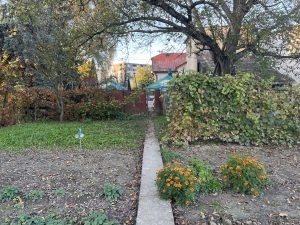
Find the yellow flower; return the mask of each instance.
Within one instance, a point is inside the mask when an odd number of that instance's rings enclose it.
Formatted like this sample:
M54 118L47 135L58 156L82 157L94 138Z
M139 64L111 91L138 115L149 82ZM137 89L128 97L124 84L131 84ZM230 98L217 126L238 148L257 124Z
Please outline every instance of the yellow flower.
M191 203L191 201L186 201L185 203L186 205L190 205Z
M188 183L190 182L186 181L184 182L186 186L190 184Z
M170 183L171 185L174 184L174 181L171 180Z
M243 183L244 188L245 187L247 187L249 183L246 181Z
M193 192L196 190L194 188L190 188L190 191Z
M257 197L260 195L258 191L256 191L255 194L256 198Z
M169 187L170 185L170 183L167 183L166 186Z
M179 180L180 178L179 177L175 177L175 180Z

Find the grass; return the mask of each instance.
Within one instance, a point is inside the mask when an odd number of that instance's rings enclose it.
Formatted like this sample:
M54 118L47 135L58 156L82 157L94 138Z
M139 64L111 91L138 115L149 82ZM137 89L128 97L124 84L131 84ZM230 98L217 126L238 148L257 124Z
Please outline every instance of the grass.
M88 122L84 123L76 122L66 122L62 123L56 122L49 122L27 123L4 128L0 128L0 151L21 151L25 149L44 149L48 150L63 149L79 149L79 140L74 137L78 128L82 128L85 135L82 141L83 149L126 149L131 150L138 149L142 144L145 133L145 125L146 121L143 119L136 119L134 120L119 120L95 122Z

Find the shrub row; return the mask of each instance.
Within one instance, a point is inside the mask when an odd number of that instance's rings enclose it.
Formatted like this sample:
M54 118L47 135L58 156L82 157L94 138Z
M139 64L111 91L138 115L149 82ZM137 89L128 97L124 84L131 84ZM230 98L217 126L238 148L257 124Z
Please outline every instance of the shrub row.
M64 120L71 121L90 119L97 120L118 118L129 112L142 112L146 107L141 99L145 98L144 93L140 92L126 93L115 91L108 92L95 88L89 88L66 90L63 92L64 106ZM12 89L8 91L4 90L0 93L0 116L1 126L11 125L22 120L57 120L58 118L57 98L54 91L48 88L42 87L31 87L33 88Z
M261 80L249 74L245 74L236 76L215 77L203 75L195 72L189 72L174 79L171 83L169 93L170 103L168 111L168 118L170 122L168 127L169 135L174 142L179 141L190 142L198 140L221 140L227 142L236 142L242 144L293 144L299 141L300 134L299 103L300 95L299 86L297 86L280 91L272 89L272 82Z

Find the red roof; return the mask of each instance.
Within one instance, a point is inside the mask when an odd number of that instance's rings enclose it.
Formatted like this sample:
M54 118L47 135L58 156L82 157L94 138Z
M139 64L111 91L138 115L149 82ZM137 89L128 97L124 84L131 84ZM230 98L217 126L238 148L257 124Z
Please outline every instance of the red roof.
M177 71L177 69L178 67L187 63L186 60L186 53L162 53L160 54L155 56L151 58L152 62L152 68L153 72L168 72L170 68L173 71Z

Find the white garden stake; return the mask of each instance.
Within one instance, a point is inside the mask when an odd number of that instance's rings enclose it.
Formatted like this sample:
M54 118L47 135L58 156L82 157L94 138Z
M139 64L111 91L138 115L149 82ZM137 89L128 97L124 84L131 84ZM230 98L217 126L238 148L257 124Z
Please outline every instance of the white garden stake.
M80 143L80 149L82 149L82 140L84 136L84 135L81 128L78 128L78 131L76 135L75 133L75 138L79 139Z

